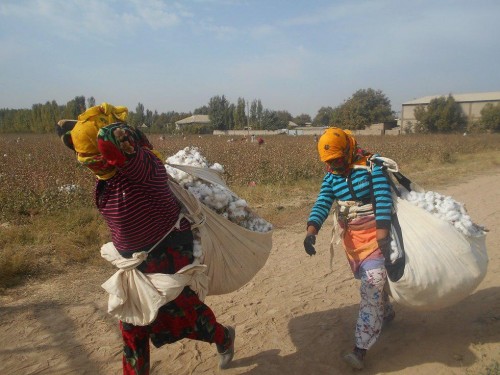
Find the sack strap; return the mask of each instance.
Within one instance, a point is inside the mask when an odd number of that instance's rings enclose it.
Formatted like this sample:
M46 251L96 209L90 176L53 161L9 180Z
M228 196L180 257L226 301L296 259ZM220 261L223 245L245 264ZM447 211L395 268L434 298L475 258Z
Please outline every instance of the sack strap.
M175 229L180 229L180 223L183 218L185 218L185 217L184 213L181 212L176 222L166 234L154 245L146 252L148 254L152 252L171 232Z
M379 156L375 156L369 159L370 163L380 166L384 174L388 180L391 187L398 197L401 197L401 193L396 186L394 182L390 177L389 172L397 181L403 187L410 192L414 190L420 190L419 186L414 183L400 172L397 163L391 159Z

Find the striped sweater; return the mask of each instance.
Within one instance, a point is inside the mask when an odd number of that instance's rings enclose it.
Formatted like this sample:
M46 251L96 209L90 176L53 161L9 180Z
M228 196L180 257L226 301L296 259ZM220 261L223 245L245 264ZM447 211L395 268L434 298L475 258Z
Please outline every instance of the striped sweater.
M165 167L160 160L150 151L139 147L134 157L130 158L124 166L118 169L117 173L111 179L104 181L98 181L95 190L95 201L98 209L104 218L110 230L113 243L118 250L127 252L143 250L153 245L163 237L177 221L181 207L167 185L168 175ZM190 230L190 224L184 218L181 222L181 231Z
M352 170L347 178L338 174L327 173L324 177L318 197L311 211L307 224L308 226L312 225L319 231L321 227L326 219L335 200L344 201L355 201L372 202L374 209L377 228L390 229L393 200L389 183L380 166L375 165L370 175L370 171L365 169L356 169ZM371 177L372 188L370 184L370 176Z

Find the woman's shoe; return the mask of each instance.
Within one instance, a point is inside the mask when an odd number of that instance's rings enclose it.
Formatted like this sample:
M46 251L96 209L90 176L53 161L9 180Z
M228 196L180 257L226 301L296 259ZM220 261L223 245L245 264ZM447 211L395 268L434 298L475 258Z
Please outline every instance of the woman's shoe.
M218 345L219 363L219 367L220 369L224 369L228 368L230 363L232 360L234 356L235 333L235 329L231 326L227 326L226 328L228 332L229 337L231 341L230 346L224 351L219 350L219 346Z
M343 356L344 361L348 363L353 369L362 370L364 367L364 357L366 353L366 350L355 347L353 351Z
M384 317L383 321L383 325L386 325L394 320L395 316L396 315L394 310L392 310L389 314Z

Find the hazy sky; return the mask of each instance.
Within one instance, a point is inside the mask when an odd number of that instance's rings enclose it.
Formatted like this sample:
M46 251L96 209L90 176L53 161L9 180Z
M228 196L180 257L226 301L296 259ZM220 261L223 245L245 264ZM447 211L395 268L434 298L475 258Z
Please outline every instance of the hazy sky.
M134 112L139 101L149 110L187 112L208 104L210 97L223 95L234 104L240 96L250 101L260 99L265 109L289 111L293 116L306 113L313 117L322 106L336 107L358 90L370 88L381 90L390 100L394 111L400 111L401 103L423 96L457 93L500 91L500 1L496 0L303 0L0 0L0 108L30 108L32 104L55 100L61 105L77 96L94 97L98 104L105 101L115 105L124 105Z

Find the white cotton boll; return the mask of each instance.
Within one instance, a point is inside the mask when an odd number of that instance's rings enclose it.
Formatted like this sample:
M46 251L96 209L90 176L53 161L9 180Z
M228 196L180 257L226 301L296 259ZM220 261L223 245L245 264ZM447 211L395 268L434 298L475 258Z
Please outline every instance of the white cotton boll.
M414 191L411 191L409 195L410 199L414 201L418 201L420 196L420 194Z
M225 200L224 201L227 206L232 199L232 195L229 190L228 190L224 188L219 188L218 192L216 193L220 196L221 200Z
M475 229L472 223L470 222L466 222L462 221L460 222L462 226L469 235L472 235L475 231Z
M228 207L228 211L232 216L237 217L243 217L247 216L247 212L246 207L240 206L232 206L232 208L231 205Z
M182 184L186 182L187 181L191 180L191 176L186 173L168 165L165 165L168 174L176 181L180 184Z
M424 193L418 193L413 191L406 194L402 194L402 198L415 205L429 212L436 217L453 225L458 230L465 235L470 236L479 236L484 234L484 229L474 223L473 223L470 217L467 213L465 207L462 203L456 201L449 196L445 196L434 192L429 191Z
M413 202L417 200L417 197L415 192L413 191L409 192L403 192L402 197L404 199L410 202Z
M227 206L228 201L224 198L227 198L222 194L215 194L213 204L216 209L220 210Z
M59 192L62 192L68 194L75 192L78 190L79 190L79 186L74 184L68 184L66 185L60 186L58 189Z
M268 232L272 230L272 225L263 219L251 214L246 201L236 196L228 189L222 186L212 184L172 167L166 165L167 171L172 177L176 181L186 189L201 202L216 212L223 217L249 230L260 232ZM197 167L209 168L209 163L196 147L187 147L178 152L174 155L166 159L167 163L192 166ZM192 231L199 244L194 246L195 257L201 258L203 254L198 231L196 229ZM220 163L214 163L210 168L223 173L225 169Z
M431 213L433 212L434 208L432 204L432 203L427 202L425 203L424 204L424 209Z
M246 211L242 210L235 210L231 211L231 209L228 213L228 218L232 221L239 224L242 224L242 226L246 226L243 223L246 221L247 215Z
M201 183L199 187L200 190L204 196L209 196L213 194L213 191L209 185L202 183Z
M200 240L195 239L193 242L193 255L195 258L199 258L202 257L203 253L202 245Z
M194 147L187 147L178 152L174 155L166 159L168 163L172 164L187 165L198 167L207 167L208 163L204 157L200 154L198 149Z
M390 260L391 262L395 262L398 258L399 250L395 241L391 241L391 247Z
M259 232L267 232L272 230L272 225L268 222L262 219L260 219L259 222Z
M472 222L472 220L467 216L462 216L462 218L460 221L460 223L465 230L466 230L466 234L470 236L477 236L481 234L483 232L481 228Z
M466 215L462 215L460 220L463 224L467 226L472 227L474 224L471 219L470 216Z
M448 211L445 216L447 221L454 222L459 220L461 216L461 215L459 212L455 211Z
M443 201L442 205L442 209L448 211L455 210L455 206L454 202L449 199L447 199Z
M228 207L229 217L234 220L238 222L242 222L248 215L248 212L247 205L246 201L242 199L239 199L235 201L230 203Z
M454 228L456 228L461 232L467 235L468 231L466 227L459 221L456 222L452 224L456 227Z
M204 194L203 196L202 190L196 187L188 187L188 191L192 194L199 200L203 200Z
M234 203L238 206L243 207L247 207L248 205L246 201L246 200L243 199L239 199Z
M210 195L202 196L200 199L204 204L213 209L214 209L217 203L213 195L211 193Z
M211 167L210 165L210 169L213 169L219 172L224 172L224 168L221 164L217 163L214 163Z

